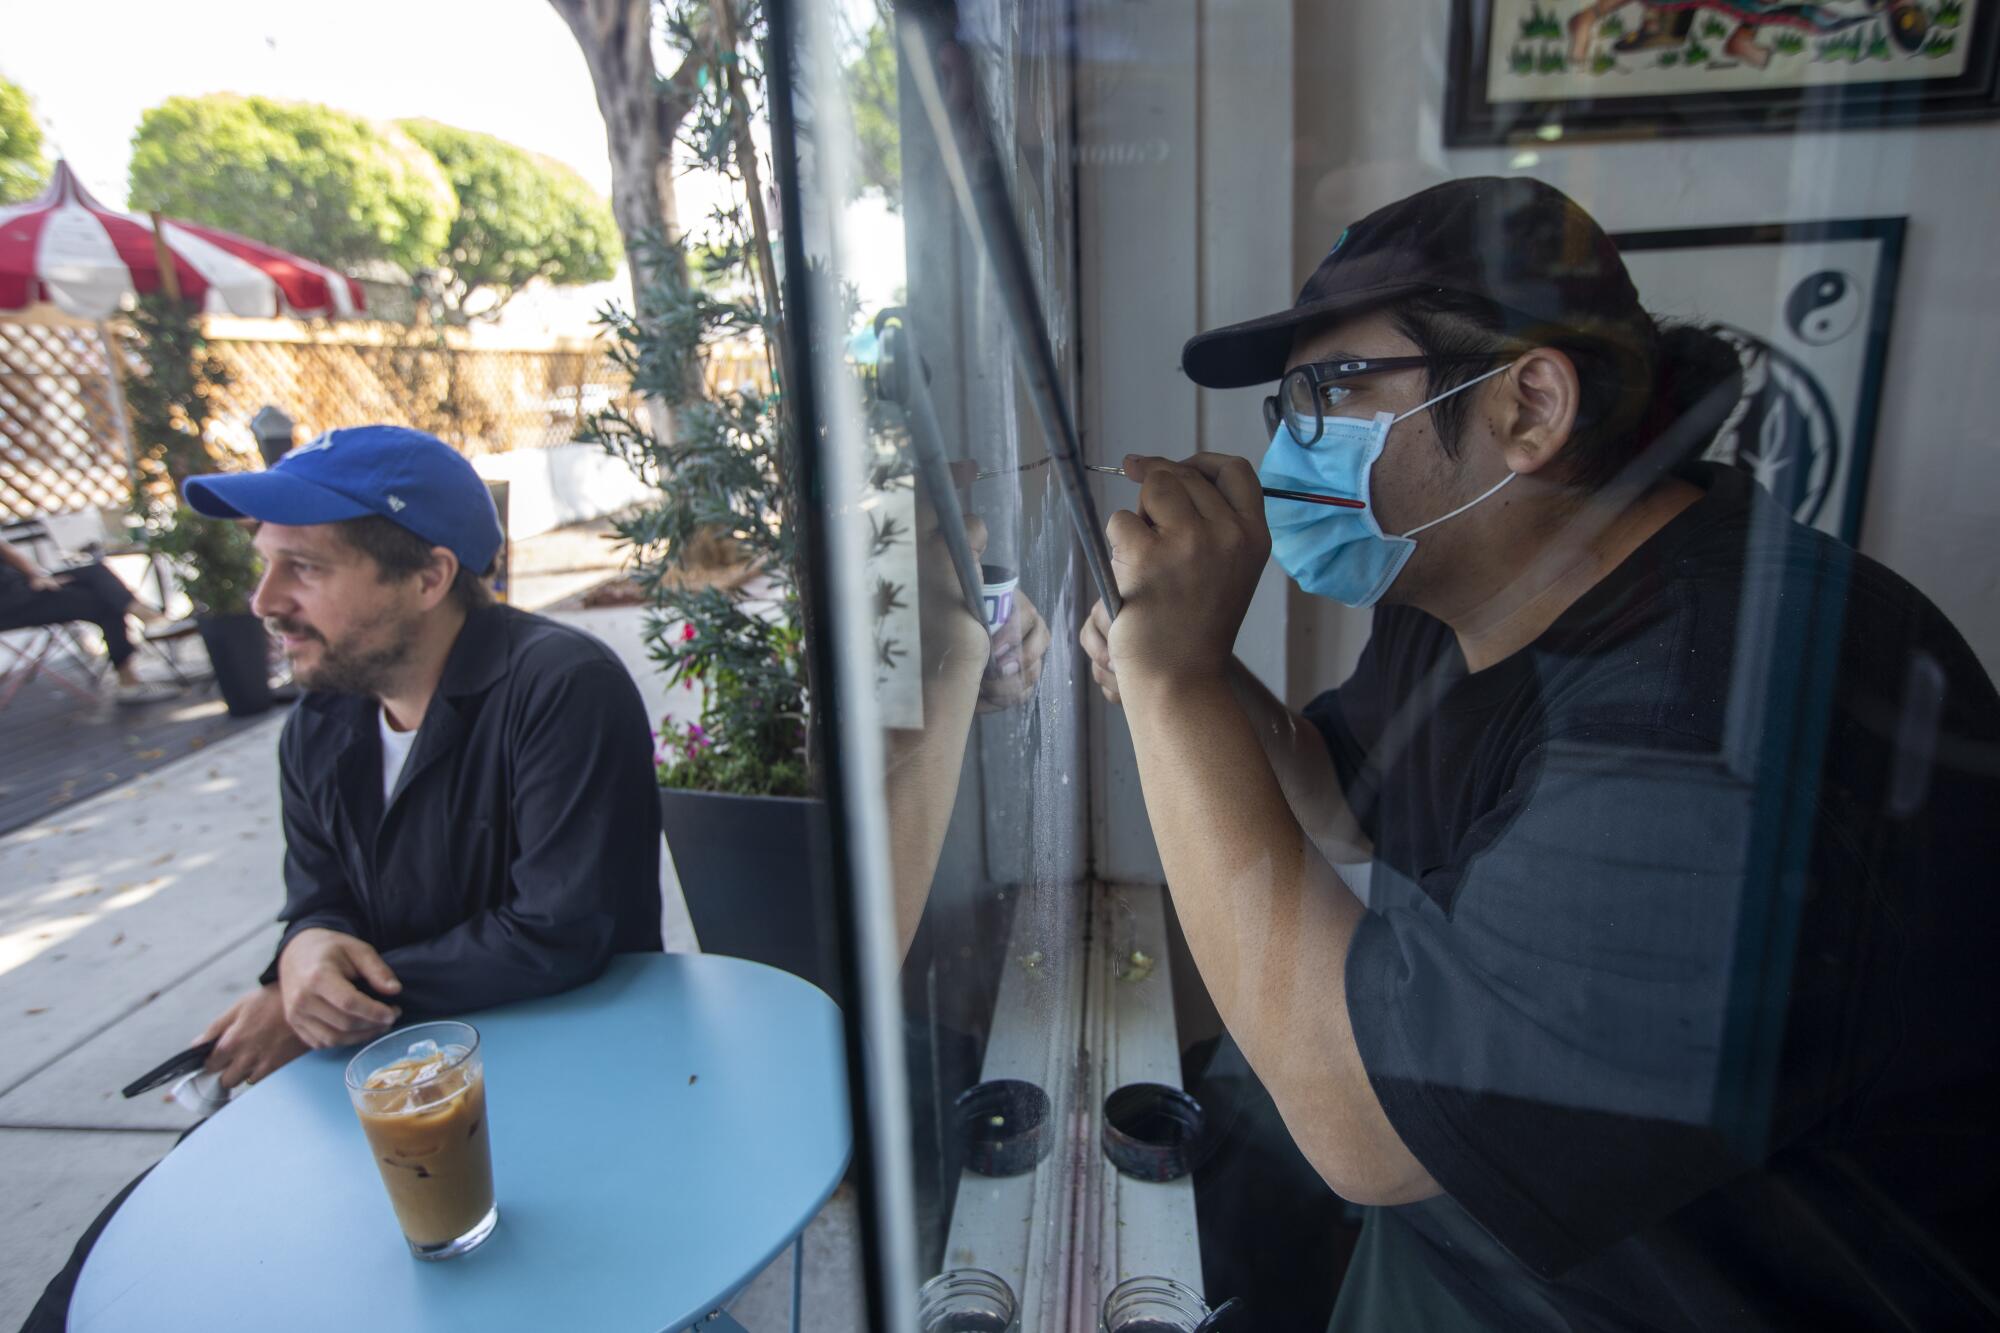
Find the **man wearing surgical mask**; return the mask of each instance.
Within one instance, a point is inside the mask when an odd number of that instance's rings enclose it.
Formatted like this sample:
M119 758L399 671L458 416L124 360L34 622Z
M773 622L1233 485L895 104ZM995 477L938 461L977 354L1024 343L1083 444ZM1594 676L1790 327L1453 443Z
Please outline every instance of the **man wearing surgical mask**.
M1661 326L1642 309L1616 249L1576 203L1538 181L1458 180L1388 206L1345 230L1292 309L1191 339L1182 368L1207 388L1271 384L1262 467L1228 456L1126 459L1141 499L1106 525L1123 608L1114 622L1099 605L1081 635L1100 687L1128 716L1149 816L1194 961L1230 1032L1307 1160L1339 1195L1370 1208L1333 1317L1337 1329L1974 1327L1993 1316L1981 1275L2000 1271L1991 1201L2000 1194L2000 1051L1989 945L2000 933L1990 868L2000 860L2000 696L1958 633L1923 595L1884 567L1791 520L1742 472L1695 462L1740 391L1734 354L1700 329ZM1306 592L1378 610L1353 676L1294 714L1230 656L1257 578L1272 555ZM1269 488L1345 496L1360 510L1271 497ZM1370 862L1366 903L1334 867Z

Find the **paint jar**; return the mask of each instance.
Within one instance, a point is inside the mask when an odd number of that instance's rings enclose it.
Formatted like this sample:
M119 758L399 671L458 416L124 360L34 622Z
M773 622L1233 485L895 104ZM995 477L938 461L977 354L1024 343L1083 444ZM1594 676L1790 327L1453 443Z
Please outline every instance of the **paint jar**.
M919 1291L918 1317L920 1333L1014 1333L1018 1330L1016 1298L1007 1283L995 1274L972 1267L944 1271L926 1282Z
M1193 1333L1211 1313L1201 1295L1179 1282L1167 1277L1139 1276L1120 1282L1104 1299L1099 1327L1100 1333Z

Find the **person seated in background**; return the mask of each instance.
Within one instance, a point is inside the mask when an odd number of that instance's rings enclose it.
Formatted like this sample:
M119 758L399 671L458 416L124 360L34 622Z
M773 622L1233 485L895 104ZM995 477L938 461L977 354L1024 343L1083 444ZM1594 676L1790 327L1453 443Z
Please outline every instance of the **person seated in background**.
M595 978L615 953L660 949L660 825L648 719L637 688L617 656L588 634L494 602L482 582L503 541L487 486L462 456L432 436L401 427L374 425L330 431L265 471L191 478L184 490L189 505L216 520L252 520L266 570L251 604L281 643L305 692L279 737L285 894L281 943L256 988L223 1011L196 1039L217 1043L207 1065L226 1089L263 1079L307 1050L364 1043L398 1024L562 992ZM126 1195L121 1194L87 1232L25 1327L59 1329L88 1248Z
M142 680L137 673L137 655L125 622L129 616L149 629L168 624L166 615L138 601L111 570L98 562L55 573L45 571L10 543L0 541L0 631L55 625L76 621L90 622L102 632L115 681L113 697L120 703L146 703L172 697L180 692L175 686Z

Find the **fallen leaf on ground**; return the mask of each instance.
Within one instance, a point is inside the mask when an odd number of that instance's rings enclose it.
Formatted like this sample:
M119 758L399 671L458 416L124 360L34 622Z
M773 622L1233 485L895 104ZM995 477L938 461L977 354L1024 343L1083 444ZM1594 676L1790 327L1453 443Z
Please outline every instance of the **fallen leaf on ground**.
M48 1010L46 1006L30 1008L24 1011L27 1016L36 1016L47 1012Z
M148 761L160 759L165 756L166 750L159 748L154 748L135 752L133 757L139 760Z
M110 947L114 947L122 943L126 937L124 932L120 931L110 942Z

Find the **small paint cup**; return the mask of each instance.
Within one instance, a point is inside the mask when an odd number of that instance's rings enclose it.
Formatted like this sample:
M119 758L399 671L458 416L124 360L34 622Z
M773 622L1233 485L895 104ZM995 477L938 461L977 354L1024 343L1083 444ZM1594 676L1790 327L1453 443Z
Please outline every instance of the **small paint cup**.
M1108 1096L1103 1107L1102 1145L1107 1157L1122 1174L1146 1181L1165 1182L1183 1177L1193 1170L1204 1139L1205 1117L1201 1104L1181 1090L1153 1082L1123 1085Z
M997 633L1007 622L1012 613L1014 594L1019 582L1018 574L1009 567L992 564L982 564L982 609L989 634Z
M1023 1080L1003 1079L976 1084L959 1095L954 1106L963 1165L976 1174L991 1177L1007 1177L1030 1173L1049 1152L1052 1142L1049 1127L1051 1108L1049 1096L1041 1088Z

